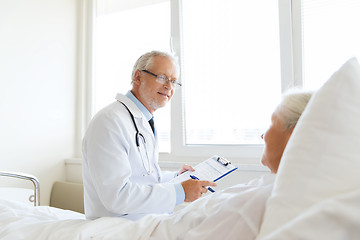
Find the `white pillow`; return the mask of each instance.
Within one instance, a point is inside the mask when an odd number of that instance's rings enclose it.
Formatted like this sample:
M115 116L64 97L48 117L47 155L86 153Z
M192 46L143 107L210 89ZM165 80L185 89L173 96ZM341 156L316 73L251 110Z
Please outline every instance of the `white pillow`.
M329 199L337 199L341 196L360 189L360 66L356 59L352 58L341 67L313 96L294 130L283 155L272 194L267 204L263 223L257 239L303 239L303 231L307 231L307 236L320 237L321 232L316 225L310 226L314 223L308 220L310 214L314 220L317 214L323 214L323 218L333 222L326 227L327 222L318 222L322 229L327 229L323 236L335 236L331 235L336 226L336 217L326 215L331 209L334 213L334 209L324 208L321 203L329 202ZM360 205L359 198L353 204L355 214L359 213ZM346 222L339 221L338 229L346 228ZM343 206L339 206L339 201L335 201L340 210Z

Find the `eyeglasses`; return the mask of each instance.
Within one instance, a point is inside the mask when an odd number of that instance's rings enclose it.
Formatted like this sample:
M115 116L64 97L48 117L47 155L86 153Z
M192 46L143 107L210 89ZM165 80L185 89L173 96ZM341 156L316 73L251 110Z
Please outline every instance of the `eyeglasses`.
M171 80L166 76L161 74L157 75L147 70L140 70L153 76L156 77L156 81L162 84L168 84L166 83L170 82L170 84L173 89L175 88L175 89L182 86L183 85L175 80Z

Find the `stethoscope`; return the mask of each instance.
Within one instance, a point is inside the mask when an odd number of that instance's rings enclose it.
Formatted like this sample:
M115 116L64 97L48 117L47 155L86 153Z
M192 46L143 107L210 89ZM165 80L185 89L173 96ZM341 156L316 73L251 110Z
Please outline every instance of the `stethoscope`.
M146 145L146 140L142 133L139 131L133 115L129 109L123 102L119 101L127 110L131 118L136 131L135 138L136 145L138 149L139 153L141 157L144 168L146 170L147 174L143 174L143 176L145 176L150 175L153 171L151 170L150 159L149 159L147 150ZM146 168L144 160L140 150L140 139L141 137L144 146L149 169Z

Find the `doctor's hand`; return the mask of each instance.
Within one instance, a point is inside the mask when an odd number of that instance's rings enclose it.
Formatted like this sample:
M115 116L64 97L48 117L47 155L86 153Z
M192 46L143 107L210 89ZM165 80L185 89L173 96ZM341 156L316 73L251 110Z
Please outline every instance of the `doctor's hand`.
M177 175L179 175L187 171L195 171L192 167L192 166L185 164L184 164L179 171Z
M190 179L181 183L185 193L185 202L191 202L199 198L202 194L207 192L209 190L205 187L210 186L214 186L218 185L214 182L210 181L206 181Z

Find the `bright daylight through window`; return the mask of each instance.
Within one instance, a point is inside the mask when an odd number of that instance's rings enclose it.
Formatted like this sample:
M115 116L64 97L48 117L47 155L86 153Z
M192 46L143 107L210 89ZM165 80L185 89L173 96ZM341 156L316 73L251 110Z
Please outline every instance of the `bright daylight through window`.
M281 95L279 26L278 0L245 1L231 0L183 0L184 59L183 80L184 87L186 144L259 144L263 143L260 136L268 125L271 114Z
M356 0L303 0L302 5L303 45L304 87L311 89L317 89L329 78L332 73L351 57L356 57L360 60L360 1Z

